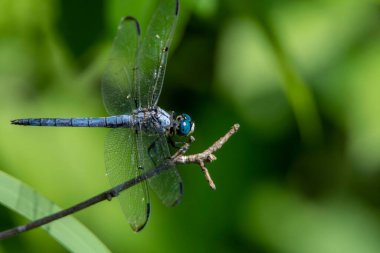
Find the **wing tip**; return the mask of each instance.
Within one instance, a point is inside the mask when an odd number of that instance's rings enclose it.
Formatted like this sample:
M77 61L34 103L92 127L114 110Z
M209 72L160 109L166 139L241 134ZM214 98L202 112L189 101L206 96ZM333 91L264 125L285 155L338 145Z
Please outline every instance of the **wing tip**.
M148 221L150 214L150 203L147 203L146 218L144 223L142 224L130 224L131 227L134 232L136 232L136 233L141 231L146 225Z
M131 21L135 22L136 27L138 35L142 34L141 33L140 25L137 19L131 16L125 16L121 19L121 23Z
M143 223L145 224L139 225L132 225L132 224L130 225L134 233L135 231L136 233L141 231L145 226L147 222Z
M176 4L175 15L178 16L179 12L179 0L176 0Z
M169 203L163 203L168 207L174 207L181 203L183 195L183 186L182 182L179 182L179 194L178 196L173 202Z

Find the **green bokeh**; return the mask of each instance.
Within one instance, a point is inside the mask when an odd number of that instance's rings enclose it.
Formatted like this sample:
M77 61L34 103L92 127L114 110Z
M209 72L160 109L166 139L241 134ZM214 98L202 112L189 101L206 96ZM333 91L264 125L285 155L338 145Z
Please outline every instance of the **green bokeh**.
M189 113L196 122L195 141L190 152L201 151L222 135L237 121L242 128L217 154L218 160L208 166L217 186L216 192L209 189L198 167L190 165L179 167L184 182L185 195L181 204L173 209L166 208L153 196L151 218L146 228L138 234L132 232L116 200L99 204L74 215L114 252L236 252L323 253L380 252L380 14L379 1L353 0L276 1L182 0L179 21L171 50L160 104L163 108ZM105 116L100 91L100 82L118 22L123 15L132 15L139 19L144 29L154 8L155 1L120 0L106 1L0 0L0 169L26 183L62 207L67 207L108 188L104 167L103 144L107 129L28 128L9 125L11 119L27 117ZM64 248L40 228L0 243L0 252L65 252ZM4 207L0 207L0 230L24 223L24 219Z

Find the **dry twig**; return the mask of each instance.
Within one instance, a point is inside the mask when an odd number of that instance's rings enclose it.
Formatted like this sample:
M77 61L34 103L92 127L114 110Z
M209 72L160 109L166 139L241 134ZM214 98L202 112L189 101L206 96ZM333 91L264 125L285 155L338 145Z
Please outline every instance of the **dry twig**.
M184 154L188 149L190 145L194 140L194 138L190 138L190 143L186 143L177 153L172 156L172 158L176 164L184 164L195 163L199 165L204 173L207 180L211 188L215 190L216 187L209 173L207 168L205 167L205 163L209 163L217 159L214 153L223 146L226 141L239 129L240 125L235 123L229 132L228 132L207 149L201 153L185 156Z
M194 139L192 136L189 142L182 147L168 160L154 169L146 172L134 178L106 191L66 209L60 211L20 226L0 232L0 240L2 240L30 230L47 224L53 221L77 212L104 200L112 200L112 198L116 197L123 191L166 170L176 164L184 164L195 163L199 165L204 173L207 180L211 188L215 190L215 185L205 165L205 164L216 160L216 156L212 154L223 146L222 145L239 129L239 124L235 124L227 133L207 149L201 153L187 156L185 155Z

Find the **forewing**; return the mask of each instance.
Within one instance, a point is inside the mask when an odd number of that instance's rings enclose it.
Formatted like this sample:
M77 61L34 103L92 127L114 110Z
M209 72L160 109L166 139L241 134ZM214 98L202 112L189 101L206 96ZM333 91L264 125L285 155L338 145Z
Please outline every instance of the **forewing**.
M167 206L174 206L180 202L183 193L182 182L179 174L174 165L172 167L149 179L148 178L149 185L163 203ZM156 167L161 164L170 157L170 153L165 135L158 134L152 135L143 134L143 140L145 147L146 152L144 160L145 162L144 167L145 165L146 170L150 170Z
M136 68L136 58L140 40L140 29L137 20L131 17L124 17L121 21L118 27L117 35L114 40L108 64L102 79L102 91L104 104L106 109L109 114L113 115L129 113L135 108L135 99L138 99L135 92L136 80L135 76Z
M138 158L135 132L130 129L120 128L110 129L105 141L105 157L106 173L112 187L122 183L141 174L142 172L138 167ZM135 231L139 231L144 227L148 219L150 210L149 195L146 180L120 193L118 197L123 211L131 227Z
M164 78L168 54L178 17L179 5L178 0L161 0L149 24L141 46L139 50L137 59L139 68L138 69L138 77L139 89L137 92L141 100L140 107L148 107L156 105L161 92Z

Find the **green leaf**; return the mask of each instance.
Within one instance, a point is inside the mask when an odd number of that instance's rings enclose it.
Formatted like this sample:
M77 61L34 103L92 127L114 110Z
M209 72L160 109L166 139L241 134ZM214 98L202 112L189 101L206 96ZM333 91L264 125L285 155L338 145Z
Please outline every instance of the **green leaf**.
M17 179L12 177L4 172L0 171L0 203L22 215L30 220L34 220L61 210L57 205L38 193L33 189ZM110 252L110 250L90 231L76 219L71 216L69 216L53 222L42 227L63 246L70 251L75 252Z

